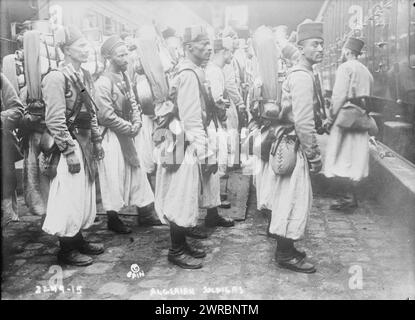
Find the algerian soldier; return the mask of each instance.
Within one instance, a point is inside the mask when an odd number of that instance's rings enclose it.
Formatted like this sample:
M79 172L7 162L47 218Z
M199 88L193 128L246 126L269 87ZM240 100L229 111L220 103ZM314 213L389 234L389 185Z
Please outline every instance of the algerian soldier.
M226 64L223 69L225 80L225 84L226 94L229 98L231 104L227 111L227 125L231 143L231 152L229 158L229 166L232 167L239 163L239 145L240 141L239 130L240 123L239 122L239 114L246 113L246 107L241 93L242 89L240 85L241 83L239 73L239 69L237 66L237 62L234 57L231 64ZM234 44L232 54L237 48L238 50L239 42L236 32L230 28L226 28L221 36L224 38L232 38Z
M303 238L307 221L312 205L312 194L310 174L319 172L321 168L321 159L316 137L315 118L314 108L318 101L318 96L314 86L313 65L322 61L323 55L323 27L321 23L313 22L306 22L299 25L297 29L298 37L296 42L301 54L299 63L291 69L283 85L282 91L281 114L282 123L291 124L296 129L290 133L296 136L300 146L296 152L296 162L295 167L291 174L283 175L278 175L275 184L276 188L272 205L272 214L269 229L269 233L277 237L276 261L280 267L289 269L297 272L312 273L316 271L314 266L305 260L305 253L298 251L294 246L294 242Z
M96 202L95 179L97 170L95 161L102 159L104 155L101 143L102 139L97 122L95 106L90 98L93 87L92 79L88 72L81 67L81 63L86 63L88 59L88 42L77 28L73 26L63 28L64 35L60 45L65 57L64 63L56 70L49 72L42 81L42 94L45 104L45 116L46 126L55 141L54 153L58 158L55 176L51 180L45 220L42 229L49 234L59 236L60 250L58 254L59 263L78 266L85 266L93 263L93 259L88 255L96 255L104 252L103 245L87 242L83 237L81 231L91 226L95 220L96 212Z
M218 128L213 128L214 123L211 122L209 130L210 134L209 139L218 141L218 161L219 165L218 174L212 175L210 179L215 179L216 175L219 175L221 179L227 181L228 177L227 172L228 142L228 135L226 131L226 105L227 103L223 96L225 89L225 81L223 72L223 68L226 64L230 64L232 60L232 43L229 38L225 39L216 39L214 42L214 52L211 61L207 64L206 71L206 77L209 83L213 100L219 117L217 123ZM205 223L208 227L219 226L229 227L234 225L233 221L225 219L218 215L208 215ZM225 208L230 208L230 202L226 200L227 195L226 190L220 192L221 198L220 207ZM214 211L217 213L217 208L210 208L207 212ZM208 218L216 216L216 219Z
M368 176L369 168L369 136L367 131L344 130L337 125L335 120L342 106L349 100L354 98L353 103L357 103L359 97L370 96L373 88L373 77L368 69L358 59L364 44L362 40L351 37L345 42L342 52L342 58L344 63L339 66L336 75L335 83L333 88L332 103L327 121L327 125L331 127L330 134L327 146L325 166L324 170L326 177L337 177L349 179L353 182L350 194L348 198L340 199L339 202L332 205L331 209L338 210L355 209L358 205L355 189L359 181Z
M199 197L201 177L216 173L217 169L217 162L207 163L207 159L214 155L214 151L210 149L207 143L206 121L206 102L203 96L204 73L200 66L209 58L212 50L207 32L203 26L185 28L184 39L186 58L177 65L177 72L173 79L171 86L173 99L177 106L177 115L181 122L185 138L177 135L177 141L184 140L182 144L184 151L176 147L176 162L163 164L160 156L168 150L166 141L157 147L157 151L160 153L156 178L156 210L170 222L171 247L168 254L169 261L183 268L190 269L202 268L202 264L196 258L202 258L207 254L202 250L190 247L186 240L186 236L197 237L201 236L192 232L197 223L199 212Z
M23 115L23 106L11 82L1 72L0 76L1 118L2 158L2 184L1 207L2 245L2 266L3 270L7 268L9 264L9 254L23 252L23 247L13 244L4 232L11 221L18 220L17 201L16 189L17 185L17 181L15 165L15 161L19 159L20 153L17 144L17 139L14 134L13 130L21 126L21 122Z
M0 84L1 94L1 124L2 146L2 196L1 200L2 222L3 229L9 222L18 218L17 210L16 195L17 180L15 166L16 156L19 155L16 143L17 143L17 139L12 130L19 128L23 115L23 106L11 82L1 72L1 80Z
M116 35L106 40L101 48L101 53L109 62L107 69L96 82L96 101L99 108L98 115L99 124L104 127L103 132L103 147L107 156L98 164L100 185L103 206L108 215L108 229L121 234L131 233L131 229L124 225L117 215L124 206L136 205L139 216L139 224L161 224L154 216L154 195L145 172L140 167L136 146L133 139L138 134L141 127L141 119L129 79L126 73L128 62L127 58L129 53L126 44Z

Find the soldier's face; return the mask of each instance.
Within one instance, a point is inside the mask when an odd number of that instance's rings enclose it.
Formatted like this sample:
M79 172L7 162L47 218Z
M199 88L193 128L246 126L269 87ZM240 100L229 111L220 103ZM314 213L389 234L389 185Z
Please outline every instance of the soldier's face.
M212 50L209 39L205 39L207 40L203 40L196 42L191 43L189 47L189 51L193 56L195 58L201 63L205 61L209 60Z
M67 47L66 46L65 55L67 55L73 60L80 63L84 63L88 62L88 58L90 49L89 42L84 38L80 38L71 45Z
M304 41L303 41L302 45L299 47L305 58L314 64L316 63L320 63L323 59L323 49L324 41L321 39L308 39Z
M230 64L232 60L233 56L232 52L230 51L232 50L225 49L223 55L224 53L224 63L226 64Z
M127 57L128 59L129 52L126 45L121 45L114 49L112 54L111 57L111 63L121 71L123 71L123 72L127 70L128 62Z

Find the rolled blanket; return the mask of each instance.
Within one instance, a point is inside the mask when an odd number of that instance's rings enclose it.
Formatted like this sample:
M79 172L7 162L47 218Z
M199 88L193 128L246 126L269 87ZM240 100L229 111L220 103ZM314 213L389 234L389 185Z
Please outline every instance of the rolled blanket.
M138 41L138 46L137 50L145 73L150 83L154 97L155 104L161 103L167 99L168 95L168 86L165 73L162 64L157 46L153 39L141 39L141 37Z
M16 72L16 65L15 54L11 54L9 55L8 55L3 58L2 67L2 71L3 73L13 86L16 92L19 92L18 78Z
M253 38L253 44L257 57L259 73L263 84L262 87L262 98L268 100L274 100L279 101L280 90L278 80L278 61L280 57L280 52L276 45L271 29L261 25L255 32Z
M24 35L23 45L24 49L25 69L25 76L27 88L28 97L31 99L41 99L41 71L40 46L41 42L40 37L40 33L34 30L32 31L27 31Z

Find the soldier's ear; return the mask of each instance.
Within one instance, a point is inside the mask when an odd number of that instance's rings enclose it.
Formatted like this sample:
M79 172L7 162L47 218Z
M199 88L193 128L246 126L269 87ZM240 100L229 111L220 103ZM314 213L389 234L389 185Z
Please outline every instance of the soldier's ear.
M193 50L193 48L192 43L186 43L184 47L185 51L189 51L192 52Z

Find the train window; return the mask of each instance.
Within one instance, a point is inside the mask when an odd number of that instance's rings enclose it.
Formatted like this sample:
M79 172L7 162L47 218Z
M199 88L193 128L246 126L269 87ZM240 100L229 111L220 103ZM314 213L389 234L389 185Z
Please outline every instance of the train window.
M415 69L415 4L411 1L409 1L409 10L410 14L409 15L409 20L408 41L408 56L409 66L414 69Z

